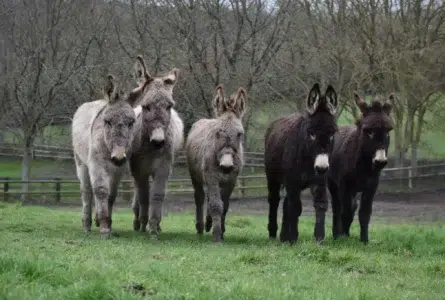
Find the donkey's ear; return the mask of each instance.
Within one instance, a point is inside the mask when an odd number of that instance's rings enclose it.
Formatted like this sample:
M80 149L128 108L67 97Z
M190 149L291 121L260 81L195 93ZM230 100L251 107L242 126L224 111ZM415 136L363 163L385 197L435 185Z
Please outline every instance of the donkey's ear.
M138 55L136 59L136 61L134 65L134 76L138 85L143 85L146 81L150 80L151 77L148 72L146 66L145 62L142 57L141 55Z
M338 104L337 94L335 90L332 85L329 85L326 90L325 94L326 100L326 104L328 108L330 113L334 116L337 110Z
M388 98L385 102L382 107L383 111L389 116L395 103L395 97L393 93L391 93L388 97Z
M244 88L243 87L239 87L239 89L237 91L236 95L231 101L231 106L234 110L240 119L244 115L246 106L247 98L247 94Z
M169 72L164 78L164 84L167 85L171 85L173 87L175 84L179 75L179 69L175 68Z
M311 89L308 95L307 101L306 106L307 104L307 111L312 115L317 109L320 102L320 88L318 83L315 83Z
M368 111L368 106L366 102L361 98L357 92L354 92L354 100L358 108L359 108L363 115L365 115Z
M119 100L119 95L118 88L115 82L114 76L110 74L110 75L107 76L105 84L103 89L105 100L109 102L110 103L112 103L118 100Z
M218 116L225 111L225 102L223 86L220 84L216 87L215 92L215 96L213 102L213 106L215 117Z

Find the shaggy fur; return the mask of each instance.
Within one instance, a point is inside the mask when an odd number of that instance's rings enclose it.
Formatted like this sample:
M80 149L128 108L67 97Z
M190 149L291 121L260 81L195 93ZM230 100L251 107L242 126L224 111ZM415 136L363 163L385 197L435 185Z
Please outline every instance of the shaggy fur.
M118 184L122 175L126 168L126 160L130 153L130 147L133 135L133 125L135 121L135 115L131 105L122 98L122 94L117 88L114 82L114 78L110 75L107 79L107 83L104 89L105 99L85 103L80 106L74 114L72 126L72 139L77 176L80 181L81 196L83 204L83 214L82 221L84 230L90 233L92 221L92 199L94 195L96 207L96 225L100 227L101 236L105 238L110 236L112 220L112 209L116 196Z
M323 241L325 234L325 215L328 205L326 190L326 178L325 174L329 167L329 155L331 148L331 143L334 133L338 130L335 118L336 109L338 103L336 93L332 86L328 86L324 96L320 92L319 86L316 82L309 93L307 100L307 111L302 114L296 113L279 119L273 122L266 131L265 138L265 168L268 188L269 218L268 230L270 239L275 239L278 227L277 220L277 214L280 198L280 189L283 184L287 193L283 205L283 217L280 238L282 242L287 241L294 243L298 238L298 219L301 214L302 208L300 197L301 191L309 187L311 188L316 214L316 220L314 235L317 241Z
M146 231L147 223L149 223L149 234L157 239L161 230L160 226L163 202L165 197L168 181L176 153L182 148L183 140L183 122L174 108L173 91L179 73L178 69L174 69L164 76L154 77L149 75L142 57L138 56L135 66L136 76L139 86L131 92L130 97L137 105L134 109L136 114L135 133L132 146L133 151L130 160L130 168L135 184L135 193L132 204L134 215L133 226L134 230ZM152 183L148 183L151 175Z
M196 207L196 229L198 234L202 234L204 229L203 210L205 194L204 185L207 191L207 214L205 228L208 233L213 225L213 241L218 242L224 240L225 220L229 205L229 200L236 183L237 178L244 165L243 150L243 142L244 130L242 122L242 117L245 111L246 93L243 88L239 88L236 94L229 99L224 97L223 87L219 85L216 90L216 95L213 102L214 110L214 119L201 119L194 123L187 138L186 151L188 166L194 189L194 196Z
M370 106L355 93L355 102L362 114L356 125L341 127L334 137L333 151L331 155L331 165L328 175L328 185L332 200L333 220L333 235L335 239L342 235L349 236L350 227L353 220L357 205L355 198L358 192L362 192L359 211L360 233L360 241L368 243L368 227L372 211L373 199L379 184L380 172L387 163L387 153L390 141L389 133L394 126L390 117L394 99L392 93L384 104L374 100Z

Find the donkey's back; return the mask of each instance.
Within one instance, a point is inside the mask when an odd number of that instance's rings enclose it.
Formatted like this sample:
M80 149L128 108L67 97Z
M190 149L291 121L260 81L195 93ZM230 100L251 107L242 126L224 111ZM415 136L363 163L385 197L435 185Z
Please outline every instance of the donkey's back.
M72 126L72 139L73 147L75 154L80 159L84 162L86 162L88 158L91 129L92 124L95 118L98 114L106 105L107 101L103 99L93 101L84 103L76 110L76 111L73 117Z

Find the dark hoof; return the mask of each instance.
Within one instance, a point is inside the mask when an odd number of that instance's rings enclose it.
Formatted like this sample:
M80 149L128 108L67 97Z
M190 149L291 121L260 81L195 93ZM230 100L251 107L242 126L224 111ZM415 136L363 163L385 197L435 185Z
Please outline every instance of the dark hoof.
M94 220L96 227L100 227L100 223L98 218L95 218Z
M334 240L340 239L346 236L344 235L346 234L340 233L342 234L334 234L333 237Z
M115 232L112 231L111 234L112 237L118 237L121 235L119 233Z
M135 231L139 231L141 226L140 221L138 220L133 220L133 230Z
M195 226L196 229L198 234L202 235L204 231L204 227L202 223L196 223Z
M367 245L369 242L369 240L367 239L360 239L361 242L365 245Z
M141 229L141 232L147 232L147 224L142 224L141 227L140 231Z

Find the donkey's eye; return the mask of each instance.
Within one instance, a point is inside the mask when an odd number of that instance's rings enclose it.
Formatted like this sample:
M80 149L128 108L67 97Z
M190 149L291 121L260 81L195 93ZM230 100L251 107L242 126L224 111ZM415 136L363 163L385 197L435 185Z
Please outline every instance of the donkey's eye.
M107 126L111 126L111 121L109 120L104 120L104 121Z
M128 125L131 129L132 128L135 122L135 120L131 120Z
M150 105L147 105L143 106L143 109L147 111L148 111L152 110L150 109Z
M167 110L170 110L173 106L174 105L170 104L167 106Z

